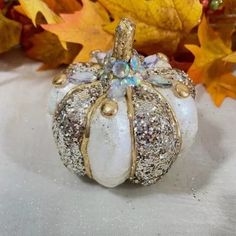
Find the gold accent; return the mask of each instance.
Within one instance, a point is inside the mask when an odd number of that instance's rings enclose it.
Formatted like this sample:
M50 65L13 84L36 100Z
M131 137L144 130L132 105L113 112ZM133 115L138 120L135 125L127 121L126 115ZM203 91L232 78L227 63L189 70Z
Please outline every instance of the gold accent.
M132 100L132 88L129 86L127 89L126 99L127 105L128 115L130 128L131 140L131 167L130 178L134 177L134 176L136 169L136 161L137 157L136 144L134 130L133 121L134 123L134 110Z
M157 55L160 59L169 63L169 58L164 54L159 52L158 54L157 52Z
M106 100L102 103L101 108L101 113L104 117L109 118L110 118L116 115L118 111L118 105L116 101L109 99L104 99Z
M86 173L90 178L94 178L92 176L92 172L90 167L89 158L87 150L88 142L89 142L90 132L91 122L92 116L94 113L98 108L106 97L107 95L108 94L104 94L96 100L96 102L92 105L87 114L86 121L86 125L85 130L82 141L81 146L81 152L83 156L84 160L84 164L86 172Z
M116 29L115 36L114 47L112 56L119 60L129 61L130 58L132 54L132 48L134 39L135 31L135 25L131 20L126 18L122 18L119 24Z
M190 96L190 92L189 88L185 85L181 83L176 83L173 88L174 88L174 91L177 96L181 98L186 98Z
M96 103L100 102L101 98L103 98L107 95L102 95L102 96L98 98L93 106L89 109L86 119L86 124L85 129L80 147L84 162L84 165L86 173L91 179L92 177L91 170L90 166L89 159L87 151L88 140L90 131L90 128L91 116L93 112L96 108L97 107ZM89 86L92 85L96 86L97 85L102 83L100 81L96 81L90 84L82 84L75 87L70 90L64 97L62 101L64 101L68 99L74 92L76 92L80 91ZM96 104L96 107L95 106Z
M67 80L67 78L66 74L62 73L61 73L57 75L53 78L52 84L56 87L61 87L66 84Z

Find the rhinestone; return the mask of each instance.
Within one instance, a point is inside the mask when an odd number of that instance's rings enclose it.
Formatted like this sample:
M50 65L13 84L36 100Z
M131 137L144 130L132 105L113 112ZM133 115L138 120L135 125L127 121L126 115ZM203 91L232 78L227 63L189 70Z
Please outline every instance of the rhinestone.
M127 76L129 74L130 68L128 64L129 63L127 63L123 61L116 61L113 66L112 69L113 74L117 77L119 78L123 78Z
M136 86L140 85L141 79L141 77L137 75L138 76L133 75L135 76L131 76L127 77L121 81L121 84L128 86Z
M93 72L89 71L77 71L69 77L69 82L74 84L87 83L91 82L96 80L96 77Z
M155 66L158 60L158 58L156 54L155 54L145 57L144 62L145 63L143 63L145 67L151 68Z
M108 97L114 99L114 98L118 98L124 96L126 91L126 88L122 82L118 79L114 79L111 81L111 85L108 92Z
M94 51L90 54L92 54L91 62L102 64L104 63L104 60L107 54L104 52L102 52L98 50Z
M138 57L139 56L134 55L134 57L133 55L130 61L130 65L133 71L137 71L139 69L140 65L140 61Z
M104 69L105 73L110 73L112 70L113 66L115 62L115 58L109 56L106 56L105 60L104 58Z
M151 83L159 87L164 88L168 88L172 86L172 82L171 81L166 79L159 75L151 75L148 79Z

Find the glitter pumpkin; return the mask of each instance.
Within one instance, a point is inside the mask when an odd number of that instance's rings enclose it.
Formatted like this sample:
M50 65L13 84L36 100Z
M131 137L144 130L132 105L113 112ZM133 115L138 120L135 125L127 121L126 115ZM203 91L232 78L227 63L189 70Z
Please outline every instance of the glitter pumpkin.
M86 175L106 187L114 187L126 181L137 184L148 185L153 184L166 174L175 160L182 152L190 147L196 134L198 125L197 118L197 112L195 104L195 89L187 74L181 71L171 68L167 58L163 54L159 53L145 57L139 54L132 48L135 30L135 24L127 18L121 20L116 30L114 48L108 52L95 51L91 53L91 60L87 63L77 63L70 66L53 80L54 87L52 90L49 105L49 111L52 118L52 125L53 133L61 159L65 166L77 174L82 176Z

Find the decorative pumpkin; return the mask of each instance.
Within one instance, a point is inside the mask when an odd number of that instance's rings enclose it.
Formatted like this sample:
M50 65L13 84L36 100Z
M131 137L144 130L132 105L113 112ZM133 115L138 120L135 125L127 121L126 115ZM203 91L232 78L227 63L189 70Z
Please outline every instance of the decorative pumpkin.
M87 63L75 63L53 79L54 88L51 95L49 110L52 117L52 129L61 159L66 167L81 176L86 175L107 187L114 187L128 180L133 183L139 183L145 185L153 184L167 172L179 154L190 146L197 132L197 113L194 100L195 96L195 90L191 81L185 73L171 68L167 57L160 53L145 57L137 53L132 47L135 29L135 25L129 19L122 19L116 30L115 41L113 50L106 53L98 51L92 52L91 61Z

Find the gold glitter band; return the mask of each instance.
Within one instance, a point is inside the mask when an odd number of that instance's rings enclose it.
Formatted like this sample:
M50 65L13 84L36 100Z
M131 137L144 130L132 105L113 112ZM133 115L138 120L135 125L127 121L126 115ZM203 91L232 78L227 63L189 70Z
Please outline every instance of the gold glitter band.
M135 137L133 124L134 118L134 110L132 100L132 89L133 88L129 87L127 89L126 99L127 103L128 115L130 127L131 143L131 167L130 178L132 178L134 176L136 168L136 159L137 157L136 152L136 148Z

